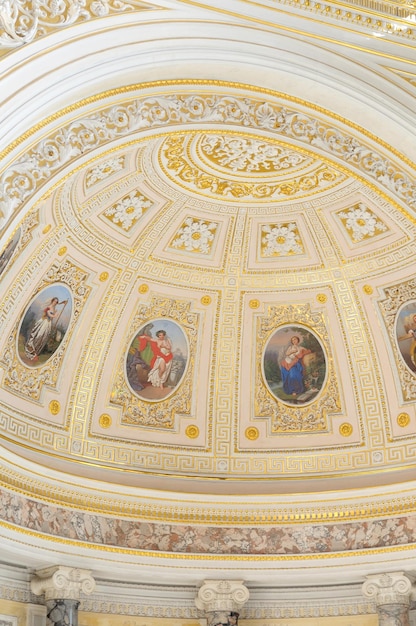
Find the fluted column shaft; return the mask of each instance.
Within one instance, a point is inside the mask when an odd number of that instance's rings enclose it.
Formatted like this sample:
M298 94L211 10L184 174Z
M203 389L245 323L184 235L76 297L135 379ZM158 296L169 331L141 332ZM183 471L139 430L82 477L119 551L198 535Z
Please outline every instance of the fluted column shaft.
M376 603L379 620L379 626L409 626L409 613L410 597L412 589L412 579L407 575L402 572L396 572L380 575L369 575L363 585L363 593L366 597L374 599Z

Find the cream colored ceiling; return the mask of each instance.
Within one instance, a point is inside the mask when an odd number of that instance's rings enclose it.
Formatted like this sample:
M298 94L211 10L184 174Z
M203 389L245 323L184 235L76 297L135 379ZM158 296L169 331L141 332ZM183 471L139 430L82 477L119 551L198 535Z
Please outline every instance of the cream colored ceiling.
M109 134L125 135L137 110L153 130L110 149L104 145L95 157L84 162L38 200L20 227L22 255L15 254L5 272L7 312L4 319L2 396L9 441L73 462L68 471L88 471L88 464L136 473L248 480L316 477L371 474L377 480L377 468L406 469L414 431L414 366L409 357L412 341L400 320L416 310L413 276L415 220L400 200L412 194L411 178L404 182L399 162L379 163L375 138L343 128L321 110L319 127L314 113L301 112L272 93L265 95L230 84L220 89L200 84L204 92L197 96L166 83L164 96L153 95L154 87L149 84L146 95L102 110L101 116L70 123L73 144L98 145L104 122ZM173 373L167 380L150 382L137 339L147 324L153 324L152 339L160 328L172 333ZM63 319L38 355L30 345L33 324L54 295L65 304L57 305ZM282 388L281 362L294 333L311 350L295 387ZM29 150L32 162L58 159L63 128ZM11 188L24 195L32 192L30 175L10 169ZM310 134L314 133L319 150L311 147ZM348 164L353 144L355 167ZM172 132L156 128L173 125Z
M16 37L3 54L2 150L0 196L2 239L0 335L0 404L4 490L17 490L22 501L31 495L54 506L75 506L94 515L129 516L139 501L155 534L160 521L195 523L281 524L342 517L353 525L376 514L410 514L413 510L412 489L398 486L414 476L416 369L412 361L411 320L416 311L415 248L414 36L411 15L390 20L388 6L376 12L328 3L318 6L235 1L226 3L160 2L117 11L110 1L107 13L98 16L98 3L88 3L67 29L49 20L24 47ZM137 337L163 329L170 335L174 357L170 376L157 387L150 382ZM295 335L307 349L300 390L283 390L281 365ZM54 297L58 297L56 326L38 355L30 343L31 328ZM2 534L22 551L29 537L39 549L54 552L48 541L15 519L3 519ZM110 542L99 548L122 569L126 558L139 558L127 535L120 550ZM168 567L176 547L168 554L138 556L151 567ZM54 537L62 554L72 557L75 541ZM355 487L344 503L328 491ZM395 483L402 494L396 507L394 486L384 492L385 483ZM198 530L195 541L203 553L204 530ZM77 543L77 558L87 559L87 548ZM232 559L225 538L221 560ZM255 499L260 493L274 494L272 502ZM253 542L253 564L260 557ZM356 550L372 551L357 541ZM289 494L289 504L275 494Z

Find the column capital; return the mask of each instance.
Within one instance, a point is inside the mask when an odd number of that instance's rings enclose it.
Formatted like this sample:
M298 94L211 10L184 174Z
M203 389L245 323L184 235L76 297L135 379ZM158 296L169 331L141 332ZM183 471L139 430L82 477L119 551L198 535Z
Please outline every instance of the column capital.
M363 583L362 590L364 596L375 600L377 606L389 604L400 604L409 605L412 586L413 578L403 572L394 572L375 575L367 575L367 580Z
M205 580L203 584L198 591L197 597L195 600L196 607L200 610L207 612L221 612L225 611L238 612L241 607L246 603L249 598L249 591L242 580Z
M31 581L31 590L36 595L45 595L45 600L79 600L81 592L86 595L91 594L95 588L95 581L89 570L74 568L63 566L52 566L35 571L35 577Z

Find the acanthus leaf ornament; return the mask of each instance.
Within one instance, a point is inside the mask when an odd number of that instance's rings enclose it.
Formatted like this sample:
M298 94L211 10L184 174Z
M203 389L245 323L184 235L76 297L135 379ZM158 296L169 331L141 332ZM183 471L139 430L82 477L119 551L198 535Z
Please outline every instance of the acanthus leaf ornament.
M93 18L104 17L114 12L141 10L148 8L141 1L133 0L126 2L119 0L96 0L89 4L86 0L0 0L0 48L16 48L46 34L52 29L66 27L80 20L88 20Z

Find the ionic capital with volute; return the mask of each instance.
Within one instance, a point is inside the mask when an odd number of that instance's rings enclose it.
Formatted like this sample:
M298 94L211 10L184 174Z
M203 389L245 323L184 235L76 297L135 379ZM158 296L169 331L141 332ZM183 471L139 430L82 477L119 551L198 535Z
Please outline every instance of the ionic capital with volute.
M249 591L242 580L205 580L203 584L198 591L198 594L195 603L198 609L208 613L220 611L225 611L238 612L242 606L246 603L249 598Z
M409 605L412 588L413 578L403 572L395 572L376 575L368 575L366 580L363 584L362 591L365 596L374 600L377 606L392 604L396 604Z
M51 566L46 568L36 571L34 577L31 581L31 590L36 595L45 595L45 601L57 599L64 600L79 600L81 593L88 595L94 591L95 587L95 581L89 570L68 567L66 566Z

